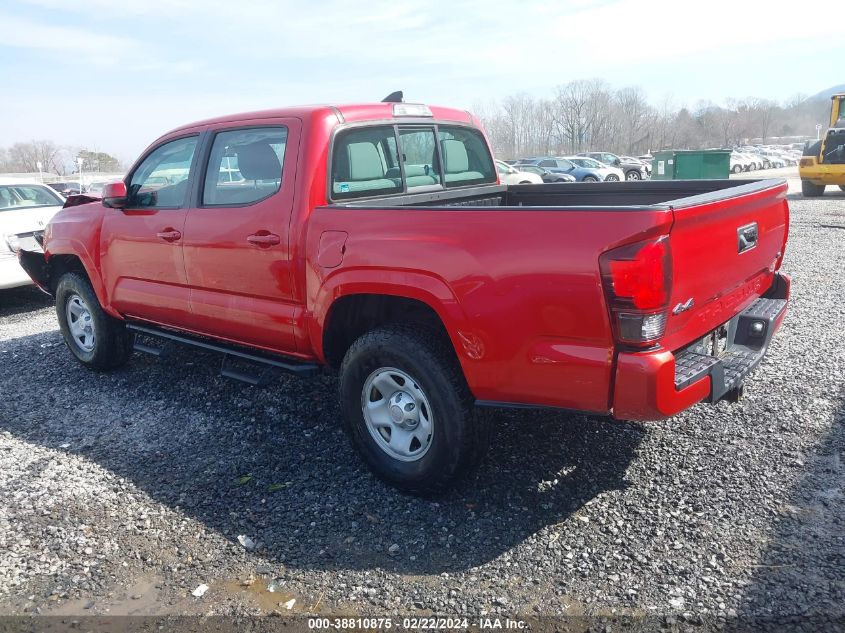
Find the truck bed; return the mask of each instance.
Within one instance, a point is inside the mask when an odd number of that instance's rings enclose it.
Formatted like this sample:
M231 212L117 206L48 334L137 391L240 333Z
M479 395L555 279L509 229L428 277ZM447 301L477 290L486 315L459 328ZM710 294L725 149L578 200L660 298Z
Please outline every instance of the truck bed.
M429 208L451 206L514 209L522 207L537 207L561 209L572 208L582 210L586 207L612 209L650 207L660 209L706 203L767 189L783 183L782 179L743 180L699 180L545 184L480 186L467 190L418 193L362 199L347 203L330 205L341 208L398 208L411 206Z
M475 396L483 401L540 404L600 412L620 409L629 418L643 419L655 415L638 406L619 409L625 397L613 393L614 375L623 358L636 362L644 355L618 346L611 336L611 319L599 264L603 254L633 243L667 237L671 254L666 326L659 348L669 354L662 362L729 322L772 288L785 247L788 221L787 186L782 179L755 180L665 181L493 186L377 198L315 208L309 221L307 253L312 253L311 308L317 313L321 294L369 291L384 283L385 271L394 271L389 280L398 295L412 286L417 300L439 307ZM687 392L690 405L704 394L678 390L679 399ZM664 380L675 391L674 375ZM674 373L673 361L665 371Z

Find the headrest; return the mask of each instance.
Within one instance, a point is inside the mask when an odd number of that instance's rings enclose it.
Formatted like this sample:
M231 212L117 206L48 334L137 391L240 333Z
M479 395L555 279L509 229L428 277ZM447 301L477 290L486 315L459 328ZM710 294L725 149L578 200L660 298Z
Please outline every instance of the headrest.
M384 177L385 173L381 158L374 143L370 142L359 142L357 143L350 143L347 147L347 152L349 164L349 179L354 181L380 179Z
M405 164L405 175L408 177L421 176L430 175L426 171L425 166L421 165L411 165Z
M281 167L277 154L267 142L256 142L250 144L237 147L236 152L238 159L238 169L245 179L252 180L273 180L281 178Z
M441 147L444 163L446 173L454 173L465 172L469 170L469 162L467 152L464 143L457 140L451 139L441 141Z

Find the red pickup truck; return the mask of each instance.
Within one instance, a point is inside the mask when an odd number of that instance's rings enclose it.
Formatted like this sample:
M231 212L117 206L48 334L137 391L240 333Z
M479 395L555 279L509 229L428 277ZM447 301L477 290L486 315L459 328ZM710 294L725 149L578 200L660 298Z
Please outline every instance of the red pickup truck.
M635 420L661 420L700 402L738 398L747 374L758 364L785 315L790 283L780 269L788 233L787 187L783 180L500 185L489 146L477 120L467 111L405 103L298 107L223 117L183 126L161 137L147 149L122 182L106 186L102 198L72 198L45 229L42 251L20 251L21 263L40 288L55 296L59 323L69 350L85 365L105 371L125 364L135 349L156 353L164 349L151 341L176 341L224 354L224 374L258 383L266 374L243 371L246 365L308 374L328 368L338 371L342 413L354 444L374 473L403 490L422 494L443 490L482 456L487 442L487 416L475 411L478 406L554 407Z

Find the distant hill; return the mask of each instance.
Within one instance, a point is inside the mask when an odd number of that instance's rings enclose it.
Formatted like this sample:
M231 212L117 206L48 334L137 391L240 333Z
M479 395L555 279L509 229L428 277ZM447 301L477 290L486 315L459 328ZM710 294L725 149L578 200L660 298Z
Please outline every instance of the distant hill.
M839 93L845 93L845 84L838 84L840 85L833 86L814 95L806 99L806 101L825 101L829 100L832 94Z

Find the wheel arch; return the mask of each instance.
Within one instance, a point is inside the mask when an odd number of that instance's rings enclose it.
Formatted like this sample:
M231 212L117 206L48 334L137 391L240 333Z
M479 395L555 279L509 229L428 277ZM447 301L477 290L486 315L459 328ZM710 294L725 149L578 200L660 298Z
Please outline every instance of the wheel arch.
M45 254L46 268L46 285L51 295L55 296L56 286L61 276L68 272L75 272L83 275L91 284L100 305L107 314L117 318L123 317L111 308L108 301L104 285L95 265L84 249L58 248L52 248Z
M343 278L330 279L318 292L309 326L309 335L311 346L317 357L331 366L338 366L350 344L367 330L389 323L413 323L427 326L440 332L449 342L463 366L463 356L459 351L460 332L467 320L451 289L442 281L431 276L419 273L405 273L404 283L369 282L356 274L356 281L347 283ZM385 273L376 271L383 280Z

